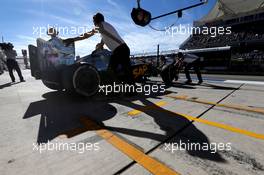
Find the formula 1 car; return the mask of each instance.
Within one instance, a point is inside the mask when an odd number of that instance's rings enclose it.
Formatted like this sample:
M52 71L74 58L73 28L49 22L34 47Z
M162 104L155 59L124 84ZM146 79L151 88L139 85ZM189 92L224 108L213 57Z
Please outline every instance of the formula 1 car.
M29 50L31 69L31 75L37 79L41 79L44 85L49 88L55 90L65 90L69 92L72 92L88 97L95 95L98 91L100 85L112 84L114 82L122 82L122 76L124 75L124 71L122 71L122 67L119 67L118 76L111 69L109 65L110 58L111 52L103 50L84 57L80 59L76 60L75 57L75 49L74 44L67 46L63 44L59 46L54 44L50 41L46 41L42 39L37 39L37 47L29 44ZM143 63L132 64L133 79L134 78L136 82L141 81L148 70L150 65Z

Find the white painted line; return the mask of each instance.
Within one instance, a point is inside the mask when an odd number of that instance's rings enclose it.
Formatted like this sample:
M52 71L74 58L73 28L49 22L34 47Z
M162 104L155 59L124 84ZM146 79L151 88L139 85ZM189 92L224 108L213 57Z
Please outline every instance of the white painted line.
M235 80L228 80L224 81L224 83L228 83L239 84L243 84L258 85L264 85L264 82L258 81L249 81Z

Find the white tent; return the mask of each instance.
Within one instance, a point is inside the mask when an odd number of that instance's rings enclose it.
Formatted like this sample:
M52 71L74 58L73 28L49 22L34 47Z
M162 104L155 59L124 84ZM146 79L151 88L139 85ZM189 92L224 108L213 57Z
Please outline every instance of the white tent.
M236 17L242 15L240 14L245 14L253 12L262 11L264 10L264 0L217 0L216 4L208 14L200 20L195 22L199 25L199 24L203 24L207 22L211 22L220 19L224 19Z

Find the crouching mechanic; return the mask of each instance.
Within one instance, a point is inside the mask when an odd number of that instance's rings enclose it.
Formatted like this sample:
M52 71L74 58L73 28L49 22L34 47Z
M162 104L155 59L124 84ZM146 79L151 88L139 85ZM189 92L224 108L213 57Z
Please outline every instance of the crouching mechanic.
M184 54L181 52L178 53L178 58L183 60L185 66L185 70L186 80L187 78L186 84L191 84L192 82L190 75L189 69L190 70L191 68L195 68L194 69L197 75L198 81L199 79L198 84L202 84L203 81L200 70L200 58L197 56L193 54Z

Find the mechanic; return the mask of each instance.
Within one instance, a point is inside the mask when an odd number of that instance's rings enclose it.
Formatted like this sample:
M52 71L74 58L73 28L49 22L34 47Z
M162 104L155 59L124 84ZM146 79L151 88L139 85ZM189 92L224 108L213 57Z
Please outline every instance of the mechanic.
M10 77L13 83L14 81L15 83L15 78L13 74L13 70L17 70L16 71L20 79L20 82L25 82L24 78L23 77L19 66L16 60L17 53L16 52L13 48L15 47L10 43L8 43L7 47L5 49L5 53L7 61L6 62L8 69Z
M130 50L126 43L124 41L120 36L114 27L110 24L106 22L105 23L104 17L101 13L97 13L93 18L94 25L95 25L101 35L102 39L101 41L101 45L106 45L112 52L111 58L110 61L110 65L112 69L115 73L117 73L117 69L119 65L121 65L123 69L125 74L125 78L124 81L125 81L129 84L135 84L133 79L131 66L130 57Z
M63 44L63 40L62 39L58 37L59 32L57 32L55 28L49 28L47 31L47 35L51 37L49 41L52 42L55 46L59 46L57 45L61 46Z
M98 31L101 35L101 39L102 37L100 44L101 46L97 46L100 47L105 45L110 49L112 53L110 61L110 66L113 71L117 74L119 65L121 65L125 75L124 80L127 83L133 85L135 84L132 74L132 72L130 60L130 50L126 43L124 41L113 26L107 22L105 22L104 17L101 13L97 13L97 14L93 16L93 22L95 26L95 29L80 36L75 38L70 38L65 42L72 42L82 40L90 37L96 33Z
M162 70L164 69L164 66L166 66L167 61L165 56L163 54L160 58L160 64L159 69Z
M192 82L190 75L189 69L190 70L191 68L195 68L194 69L197 75L199 82L198 80L198 84L202 84L203 81L200 70L200 58L197 56L193 54L184 54L181 52L178 53L178 58L183 60L185 67L185 73L187 81L184 83L189 84L193 83Z
M4 54L4 50L3 52L1 45L0 48L0 75L4 73L6 61L6 55Z

